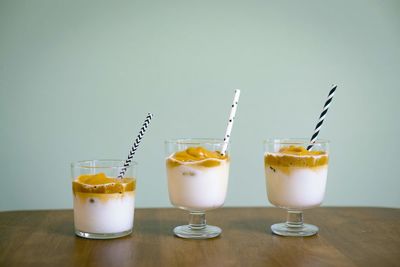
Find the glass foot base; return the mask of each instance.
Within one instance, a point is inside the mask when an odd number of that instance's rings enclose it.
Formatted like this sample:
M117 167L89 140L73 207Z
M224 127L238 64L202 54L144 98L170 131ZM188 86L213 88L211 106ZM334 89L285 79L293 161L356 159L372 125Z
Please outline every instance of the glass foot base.
M98 233L94 233L84 232L77 230L75 230L75 234L80 237L90 239L112 239L121 237L129 235L132 233L132 229L129 229L131 230L115 233L104 233L106 234Z
M319 229L318 227L310 224L303 224L303 226L297 227L288 227L286 223L279 223L271 226L271 228L272 232L278 235L283 236L288 236L301 237L310 236L314 235L318 233Z
M175 235L182 238L193 239L208 239L213 238L218 236L223 232L220 228L216 226L206 225L204 228L198 229L191 228L189 225L183 225L181 226L175 227L173 231Z

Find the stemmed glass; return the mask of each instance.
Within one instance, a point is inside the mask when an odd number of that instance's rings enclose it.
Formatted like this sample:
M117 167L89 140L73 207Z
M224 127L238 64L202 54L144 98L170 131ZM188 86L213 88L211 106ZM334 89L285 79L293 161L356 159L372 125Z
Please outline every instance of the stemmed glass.
M303 223L303 210L319 206L324 198L327 178L328 166L328 146L329 142L325 140L318 140L312 144L306 139L271 139L264 142L264 161L268 200L274 205L287 210L287 218L286 222L274 224L270 227L273 233L284 236L310 236L318 233L318 226Z
M176 226L173 231L178 237L194 239L204 239L216 237L220 235L222 231L219 227L206 224L205 212L214 209L221 207L224 203L227 191L229 172L229 157L227 153L219 159L217 158L210 158L206 155L209 152L219 156L224 143L224 140L214 139L178 139L174 140L169 140L165 142L166 151L167 155L166 162L169 196L171 203L178 208L189 211L190 215L188 225ZM188 152L199 156L199 159L185 160L180 159L177 155Z

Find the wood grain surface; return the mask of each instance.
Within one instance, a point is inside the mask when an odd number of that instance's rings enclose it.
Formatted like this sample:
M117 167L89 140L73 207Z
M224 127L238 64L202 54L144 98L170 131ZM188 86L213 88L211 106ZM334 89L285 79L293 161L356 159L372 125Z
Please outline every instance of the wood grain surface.
M187 223L187 213L177 209L137 209L135 215L135 227L132 236L111 240L88 240L74 236L73 228L73 210L25 211L0 212L0 267L27 266L155 266L380 266L400 266L400 209L378 208L318 208L305 211L305 221L320 226L320 232L317 236L301 238L282 237L271 234L269 228L271 224L283 221L285 217L285 211L274 208L223 208L207 213L208 223L223 228L222 236L209 240L187 240L175 237L172 233L172 227Z

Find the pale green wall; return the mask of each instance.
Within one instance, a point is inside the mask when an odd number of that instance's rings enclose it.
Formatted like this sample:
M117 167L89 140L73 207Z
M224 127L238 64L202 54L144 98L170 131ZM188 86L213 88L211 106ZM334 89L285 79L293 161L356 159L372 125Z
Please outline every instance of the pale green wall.
M324 205L400 206L400 176L398 172L400 141L399 111L400 37L400 1L265 1L78 1L8 1L0 0L0 164L1 171L0 210L66 208L72 207L69 165L71 161L96 158L124 158L147 112L154 112L155 118L137 156L140 165L137 203L139 207L170 206L166 184L163 141L168 138L187 137L223 137L234 88L243 89L232 137L232 165L226 206L267 206L262 158L262 140L269 137L310 137L331 83L340 85L320 136L332 140L330 173Z

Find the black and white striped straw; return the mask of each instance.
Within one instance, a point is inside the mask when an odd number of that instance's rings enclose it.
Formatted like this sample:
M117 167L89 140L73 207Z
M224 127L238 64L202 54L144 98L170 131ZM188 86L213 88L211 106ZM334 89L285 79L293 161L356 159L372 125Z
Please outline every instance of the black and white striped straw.
M127 169L130 165L132 163L132 159L135 154L136 151L150 123L153 116L153 114L149 112L145 120L133 145L132 146L127 159L124 164L124 166L121 170L119 175L118 178L123 178Z
M221 150L221 155L225 155L229 142L230 137L236 112L239 99L240 95L240 90L236 88L235 93L233 103L231 107L231 111L229 116L229 120L227 126L226 132L225 134L223 146Z
M337 85L333 85L333 86L329 93L326 101L324 105L323 110L319 118L318 122L316 126L313 134L310 140L311 145L308 145L307 150L311 150L311 149L317 138L325 118L328 111L328 109L332 101L334 95L337 88Z

